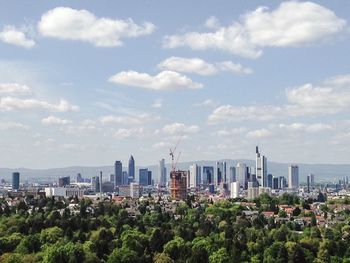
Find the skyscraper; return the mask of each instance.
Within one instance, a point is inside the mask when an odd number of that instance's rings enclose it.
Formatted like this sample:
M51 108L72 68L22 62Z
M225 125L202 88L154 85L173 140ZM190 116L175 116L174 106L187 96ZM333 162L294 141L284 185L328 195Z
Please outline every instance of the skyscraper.
M288 187L291 188L297 189L299 186L299 170L297 165L289 165L288 170Z
M310 193L310 187L311 175L309 175L311 174L307 175L307 192Z
M115 163L114 167L115 169L115 174L114 172L115 176L115 186L124 185L125 185L128 183L123 181L122 170L122 162L117 160Z
M192 164L190 167L190 180L189 185L191 188L195 188L199 186L200 186L201 182L201 167L196 164Z
M19 172L15 172L13 173L12 174L12 189L14 190L18 190L19 188L20 178L20 174Z
M70 176L65 176L67 177L60 177L59 180L59 187L64 187L70 185Z
M223 173L224 167L224 163L222 162L216 162L216 165L214 173L214 183L217 187L222 181L223 183L223 179L224 171Z
M135 179L135 162L133 157L132 154L129 160L128 170L128 174L130 181L134 181Z
M243 187L245 189L247 186L247 168L246 164L242 163L238 163L236 167L236 180L239 181L240 185L240 187Z
M261 155L259 151L258 146L256 146L256 177L261 187L262 186L267 187L267 160L265 156Z
M267 177L267 183L266 187L268 187L272 188L273 184L273 178L272 174L268 174Z
M95 193L99 192L100 187L99 178L98 176L95 176L91 178L91 190L95 192Z
M139 169L139 184L143 186L147 186L148 184L148 169L146 168L141 168L143 169Z
M160 185L164 187L165 185L166 187L167 179L166 173L165 160L163 159L159 161L159 172L158 170L159 175L159 179Z
M236 167L230 167L230 174L229 178L228 183L235 182L237 181L236 174Z
M213 184L214 180L214 167L210 166L203 166L202 179L202 184L205 185Z
M234 182L231 182L230 187L230 196L231 198L235 198L239 197L239 194L240 186L238 181Z

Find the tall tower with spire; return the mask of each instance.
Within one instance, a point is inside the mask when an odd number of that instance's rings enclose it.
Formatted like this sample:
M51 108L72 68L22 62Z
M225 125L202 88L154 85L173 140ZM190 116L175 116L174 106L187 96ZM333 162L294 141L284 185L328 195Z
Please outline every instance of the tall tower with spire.
M134 158L131 154L130 160L129 158L128 169L129 180L134 181L135 179L135 163Z
M268 187L267 186L267 160L265 156L261 155L259 151L258 146L256 146L256 177L258 181L260 186Z

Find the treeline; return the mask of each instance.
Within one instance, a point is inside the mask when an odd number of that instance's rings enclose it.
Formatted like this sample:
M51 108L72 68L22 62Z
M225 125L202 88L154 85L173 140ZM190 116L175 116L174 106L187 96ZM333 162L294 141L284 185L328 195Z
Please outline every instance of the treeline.
M11 207L2 200L0 211L0 262L67 262L72 263L79 262L155 262L159 263L176 262L197 263L216 262L350 262L350 227L349 222L337 224L330 228L306 227L300 232L293 220L286 223L276 224L272 218L267 220L261 213L251 219L244 215L245 208L229 200L213 203L202 203L194 208L190 199L176 208L176 217L164 211L162 206L156 203L150 212L148 201L139 205L140 214L134 218L129 216L125 208L110 202L102 202L92 209L91 200L81 200L77 210L70 210L65 199L38 199L30 209L23 201ZM280 203L298 204L301 208L310 204L292 196L286 195L275 199L264 195L256 200L259 211L275 209Z

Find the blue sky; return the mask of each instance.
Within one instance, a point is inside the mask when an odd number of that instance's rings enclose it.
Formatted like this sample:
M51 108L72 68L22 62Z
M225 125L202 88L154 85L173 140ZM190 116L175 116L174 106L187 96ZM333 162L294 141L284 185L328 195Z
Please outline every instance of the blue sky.
M208 1L205 5L200 1L37 1L35 5L28 1L0 1L0 126L1 166L40 168L76 165L99 165L112 164L117 158L126 163L132 152L138 165L154 164L161 158L169 159L169 149L181 137L181 161L249 158L253 158L256 143L269 160L292 163L349 163L350 125L349 113L350 105L349 24L350 2L340 1L298 1Z

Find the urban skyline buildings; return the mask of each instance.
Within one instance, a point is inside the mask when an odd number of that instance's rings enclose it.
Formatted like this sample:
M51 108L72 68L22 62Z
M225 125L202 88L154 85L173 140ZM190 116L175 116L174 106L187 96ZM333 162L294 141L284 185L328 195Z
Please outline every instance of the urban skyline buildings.
M115 174L114 172L115 178L114 176L115 182L115 186L124 185L127 183L125 181L124 183L123 176L122 172L123 174L122 162L117 160L114 165L115 170L114 168Z
M295 189L299 187L299 167L296 165L289 165L288 170L288 186L289 188L293 188Z
M255 165L256 170L255 174L257 179L259 183L259 185L266 187L267 185L267 160L265 156L260 154L258 147L257 145L256 148L256 167Z
M134 181L135 179L135 161L133 156L131 154L128 164L128 173L129 181Z

